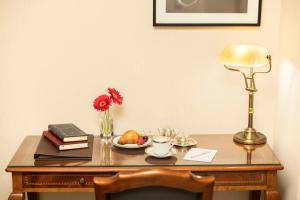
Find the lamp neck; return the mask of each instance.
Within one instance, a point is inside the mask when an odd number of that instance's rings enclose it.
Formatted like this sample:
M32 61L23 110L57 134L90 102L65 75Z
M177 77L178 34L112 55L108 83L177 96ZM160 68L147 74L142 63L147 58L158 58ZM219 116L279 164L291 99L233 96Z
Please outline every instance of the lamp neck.
M254 106L254 92L249 92L249 96L248 109L248 129L253 129L253 122Z
M246 87L246 90L250 92L255 92L257 91L254 78L253 68L250 68L250 71L248 76L243 73L244 78Z
M254 106L254 92L256 92L257 91L254 78L253 68L251 68L249 73L249 77L245 76L244 75L246 84L246 89L249 93L248 111L248 128L246 130L251 136L251 132L252 133L257 131L253 128L253 124Z

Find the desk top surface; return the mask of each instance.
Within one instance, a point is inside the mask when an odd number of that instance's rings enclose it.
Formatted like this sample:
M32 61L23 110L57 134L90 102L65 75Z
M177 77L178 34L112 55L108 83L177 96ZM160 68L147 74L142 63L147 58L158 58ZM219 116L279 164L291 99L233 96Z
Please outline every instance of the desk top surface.
M218 150L218 151L211 163L198 162L183 160L185 154L189 148L177 148L177 154L172 157L160 159L145 155L145 148L137 149L123 149L112 146L106 147L101 141L99 137L95 137L94 140L93 155L92 160L84 161L35 161L33 156L41 136L27 136L22 143L8 165L7 171L26 171L26 169L41 168L49 170L57 168L68 170L71 170L77 167L83 169L85 168L101 170L108 170L113 168L118 169L168 166L185 168L190 169L194 169L192 167L205 168L219 167L219 170L223 170L244 167L244 170L250 170L254 167L258 170L263 170L267 167L276 170L283 169L279 161L274 154L268 144L257 146L245 146L234 143L232 139L233 135L209 134L211 135L192 135L192 137L198 141L197 147Z

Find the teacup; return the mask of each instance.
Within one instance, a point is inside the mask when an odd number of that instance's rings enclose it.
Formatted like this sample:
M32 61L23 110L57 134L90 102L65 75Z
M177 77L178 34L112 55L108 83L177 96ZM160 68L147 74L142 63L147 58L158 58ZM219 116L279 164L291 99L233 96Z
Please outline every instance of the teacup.
M172 139L176 137L174 136L176 136L178 131L174 129L171 129L167 128L169 129L162 128L158 128L158 134L156 135L164 136L168 137Z
M179 132L176 137L175 139L177 142L179 144L183 146L187 145L189 142L188 143L189 139L189 135L183 132Z
M173 146L171 143L171 139L169 137L163 136L154 136L153 139L152 145L153 149L153 153L157 155L164 155L168 154Z

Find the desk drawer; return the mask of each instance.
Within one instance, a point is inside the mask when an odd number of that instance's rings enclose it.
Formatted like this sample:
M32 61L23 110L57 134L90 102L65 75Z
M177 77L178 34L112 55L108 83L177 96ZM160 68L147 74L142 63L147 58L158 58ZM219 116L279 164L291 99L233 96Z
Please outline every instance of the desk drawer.
M74 173L27 173L23 175L23 187L26 188L88 188L93 188L93 178L96 176L111 176L116 173L80 173L82 174ZM207 176L207 175L215 177L215 186L219 187L251 186L262 186L266 185L266 171L257 171L229 172L223 171L225 172L192 172L198 175Z
M109 173L89 174L83 174L61 173L44 173L32 173L28 174L24 174L23 179L23 187L26 188L41 188L45 187L49 188L53 187L54 188L58 187L63 188L72 188L77 187L82 188L86 187L88 188L93 187L93 178L96 176L110 176L114 175L113 173Z
M262 171L253 171L233 172L229 172L223 171L225 172L194 172L195 174L203 176L214 176L215 178L215 185L218 186L261 186L266 185L266 172Z

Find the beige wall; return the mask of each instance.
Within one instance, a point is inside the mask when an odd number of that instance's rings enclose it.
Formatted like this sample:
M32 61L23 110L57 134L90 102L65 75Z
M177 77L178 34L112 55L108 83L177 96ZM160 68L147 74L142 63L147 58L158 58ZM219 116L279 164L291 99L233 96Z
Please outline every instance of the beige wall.
M282 194L282 199L291 200L300 200L300 174L299 176L300 168L300 161L299 152L300 148L299 144L300 138L299 131L300 133L300 108L299 104L300 100L300 59L299 55L300 49L300 37L299 39L300 31L299 22L300 12L299 14L300 2L297 0L283 0L282 3L281 36L281 56L279 69L280 73L279 72L278 112L275 130L274 145L274 149L280 160L284 163L285 169L283 172L279 173L280 190Z
M73 122L89 133L98 134L98 114L92 108L92 100L109 86L114 86L123 93L125 100L124 105L114 111L116 131L118 133L130 128L139 129L153 129L159 127L175 127L190 133L233 133L246 127L246 117L247 97L241 76L225 70L218 60L218 55L224 46L230 43L246 43L257 44L267 47L273 56L275 69L272 73L258 77L257 84L259 91L256 97L256 108L255 127L267 135L270 143L273 144L274 121L276 97L277 69L279 58L279 26L280 0L263 0L262 26L258 28L215 27L211 28L152 28L152 1L133 0L129 1L95 0L84 1L74 0L0 0L0 130L1 138L0 142L1 182L0 191L0 199L5 199L11 190L10 174L4 172L5 167L23 138L29 134L39 134L51 123ZM217 199L240 199L245 199L246 193L217 193ZM84 199L85 196L73 195L73 199ZM52 195L43 195L44 199L51 199Z

